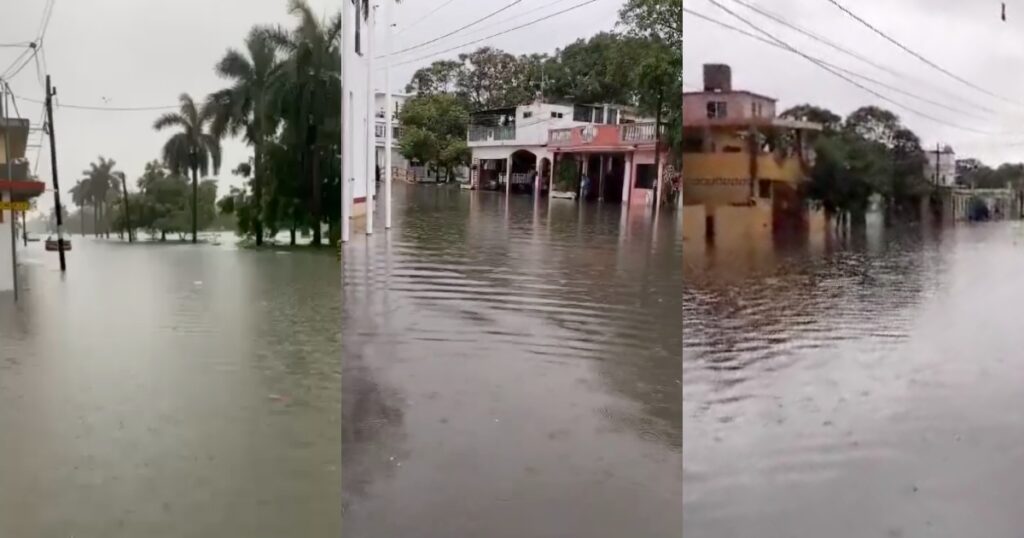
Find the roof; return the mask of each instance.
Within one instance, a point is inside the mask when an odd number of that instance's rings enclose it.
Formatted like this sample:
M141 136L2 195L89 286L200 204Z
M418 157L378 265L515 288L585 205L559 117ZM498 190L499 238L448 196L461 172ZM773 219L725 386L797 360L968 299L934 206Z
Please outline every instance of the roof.
M732 91L710 91L688 92L683 92L683 97L690 96L715 95L721 96L736 95L746 95L776 102L778 101L778 99L768 96L745 90L734 90Z

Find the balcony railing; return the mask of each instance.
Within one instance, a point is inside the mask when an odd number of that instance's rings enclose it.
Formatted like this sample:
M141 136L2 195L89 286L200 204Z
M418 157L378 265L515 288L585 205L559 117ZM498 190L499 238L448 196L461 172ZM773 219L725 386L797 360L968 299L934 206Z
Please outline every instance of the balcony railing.
M623 124L619 125L620 135L620 140L623 142L636 143L655 142L655 123L634 123L632 124ZM665 125L662 125L660 130L663 134Z
M516 127L512 125L510 126L501 126L497 127L485 126L470 126L468 136L469 142L496 141L510 141L516 139Z

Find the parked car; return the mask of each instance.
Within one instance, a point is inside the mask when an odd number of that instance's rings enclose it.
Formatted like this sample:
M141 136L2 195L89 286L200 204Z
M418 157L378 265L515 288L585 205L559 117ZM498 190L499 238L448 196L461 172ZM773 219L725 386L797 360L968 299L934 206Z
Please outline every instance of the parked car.
M45 251L60 251L58 240L52 236L48 236L45 242ZM72 246L70 238L63 238L63 251L70 251L72 248Z

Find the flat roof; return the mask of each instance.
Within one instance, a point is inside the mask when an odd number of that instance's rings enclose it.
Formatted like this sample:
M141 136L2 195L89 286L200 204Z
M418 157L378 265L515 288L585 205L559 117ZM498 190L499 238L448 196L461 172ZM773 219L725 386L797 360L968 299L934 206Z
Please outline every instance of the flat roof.
M683 123L684 130L713 127L757 127L819 131L823 129L822 125L818 123L781 118L737 118L709 119L701 118L698 122L691 121Z

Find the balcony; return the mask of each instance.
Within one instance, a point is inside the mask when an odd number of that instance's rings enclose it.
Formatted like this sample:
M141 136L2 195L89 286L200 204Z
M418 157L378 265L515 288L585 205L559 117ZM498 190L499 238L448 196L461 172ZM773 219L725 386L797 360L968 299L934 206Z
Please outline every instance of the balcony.
M516 129L515 125L505 126L488 126L472 125L469 127L468 138L468 142L491 142L512 141L516 139Z
M654 143L656 138L655 133L655 124L653 123L640 123L622 124L618 126L620 137L620 141L633 144ZM665 132L665 125L662 125L660 129L663 136Z

